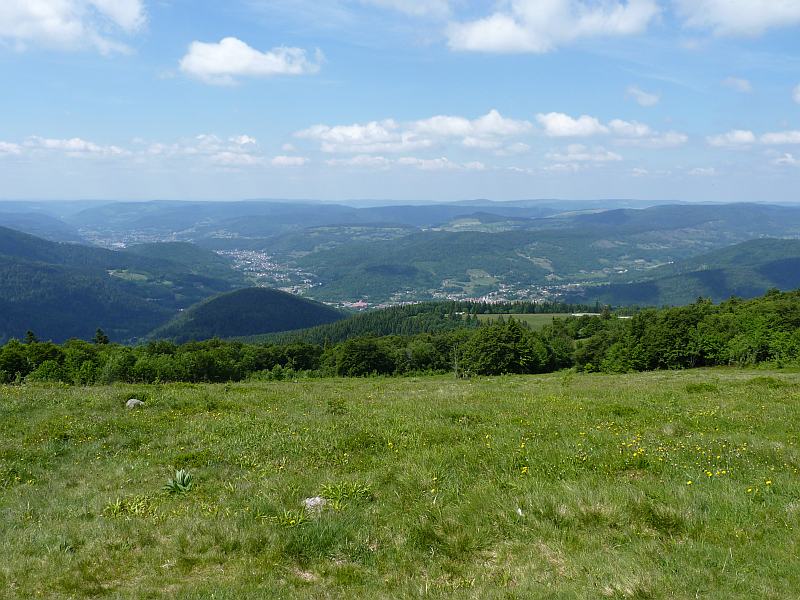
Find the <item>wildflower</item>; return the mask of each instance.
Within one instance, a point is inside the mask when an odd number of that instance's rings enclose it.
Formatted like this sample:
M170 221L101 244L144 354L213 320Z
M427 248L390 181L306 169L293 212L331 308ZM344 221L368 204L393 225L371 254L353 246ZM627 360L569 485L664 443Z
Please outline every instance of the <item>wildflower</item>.
M692 485L693 483L693 481L691 480L689 480L685 483L688 485Z
M772 481L770 480L766 480L765 483L765 485L769 486L772 485Z

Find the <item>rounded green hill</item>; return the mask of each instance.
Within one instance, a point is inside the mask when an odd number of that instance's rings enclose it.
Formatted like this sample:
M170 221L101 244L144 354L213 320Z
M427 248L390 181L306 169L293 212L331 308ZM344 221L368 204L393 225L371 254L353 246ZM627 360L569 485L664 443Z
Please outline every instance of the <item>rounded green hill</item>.
M218 337L222 338L246 336L305 328L333 322L343 318L343 313L324 304L274 289L264 288L247 288L216 296L192 306L166 325L153 332L150 337L158 339L169 339L181 342Z

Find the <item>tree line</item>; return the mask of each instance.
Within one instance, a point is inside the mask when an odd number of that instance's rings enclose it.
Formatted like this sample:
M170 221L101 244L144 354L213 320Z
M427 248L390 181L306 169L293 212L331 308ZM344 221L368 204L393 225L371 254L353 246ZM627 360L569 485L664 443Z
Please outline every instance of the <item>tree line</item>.
M605 311L600 315L561 318L537 332L511 317L439 332L410 335L359 336L336 343L314 343L298 340L281 343L251 343L217 340L179 344L161 340L134 347L111 344L101 330L92 341L71 340L61 344L39 341L31 331L23 340L11 340L0 348L0 383L55 382L78 385L107 384L118 382L224 382L322 376L359 377L373 375L401 375L451 372L459 376L544 373L569 368L585 371L622 372L724 365L754 365L767 362L780 366L800 361L800 291L783 293L773 290L755 300L732 299L717 305L706 299L681 307L642 310L627 318Z

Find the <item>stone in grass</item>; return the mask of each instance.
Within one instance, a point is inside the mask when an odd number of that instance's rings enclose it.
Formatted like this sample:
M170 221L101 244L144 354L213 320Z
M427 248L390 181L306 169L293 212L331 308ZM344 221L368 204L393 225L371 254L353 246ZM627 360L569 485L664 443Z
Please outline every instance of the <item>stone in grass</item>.
M325 498L317 496L318 497L313 497L307 498L303 501L303 505L306 511L311 514L319 515L327 504L327 500Z
M134 409L143 407L145 403L135 398L130 398L126 403L126 408L130 409Z

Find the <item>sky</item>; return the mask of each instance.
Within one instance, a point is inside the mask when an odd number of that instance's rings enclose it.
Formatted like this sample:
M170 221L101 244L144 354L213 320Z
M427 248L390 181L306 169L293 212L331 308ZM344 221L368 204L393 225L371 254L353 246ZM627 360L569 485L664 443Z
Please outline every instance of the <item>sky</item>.
M437 201L483 198L498 200L545 198L787 202L800 200L800 0L1 0L0 11L0 199L369 199Z

